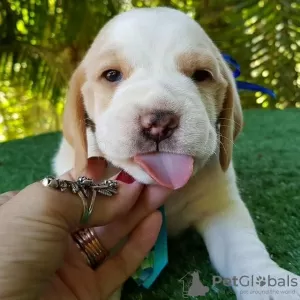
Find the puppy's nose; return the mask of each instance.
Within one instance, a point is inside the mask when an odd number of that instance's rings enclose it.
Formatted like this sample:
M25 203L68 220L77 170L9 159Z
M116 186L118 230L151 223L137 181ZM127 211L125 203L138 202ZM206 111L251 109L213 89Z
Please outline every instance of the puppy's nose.
M170 137L178 126L179 122L179 117L175 113L167 111L154 111L144 115L140 117L140 120L143 132L147 138L159 142Z

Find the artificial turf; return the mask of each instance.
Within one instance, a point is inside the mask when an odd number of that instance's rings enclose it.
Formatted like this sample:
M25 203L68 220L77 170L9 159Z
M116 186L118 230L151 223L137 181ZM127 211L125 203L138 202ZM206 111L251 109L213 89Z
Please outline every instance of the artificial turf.
M291 271L300 274L300 145L300 110L289 109L284 111L250 110L245 111L245 125L244 130L235 145L234 160L242 196L247 205L254 220L260 237L276 262ZM230 299L235 299L230 289L220 286L212 287L212 276L216 274L209 261L207 252L202 240L194 231L190 230L173 240L169 240L169 264L150 290L139 288L130 280L126 283L123 299L141 299L146 300L163 299ZM51 159L60 139L60 133L53 133L0 144L0 192L19 189L36 180L40 179L51 172ZM202 283L211 288L205 297L184 298L182 282L180 280L184 275L195 270L199 272Z

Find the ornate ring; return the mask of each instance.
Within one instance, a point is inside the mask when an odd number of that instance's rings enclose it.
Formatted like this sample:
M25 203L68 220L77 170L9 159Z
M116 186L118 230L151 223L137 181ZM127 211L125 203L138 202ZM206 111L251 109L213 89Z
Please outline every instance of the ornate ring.
M95 184L92 179L83 176L78 178L76 182L65 180L60 179L50 176L48 176L42 180L42 184L46 187L48 187L62 191L70 191L75 194L78 194L82 201L83 207L83 211L80 223L86 224L89 218L92 213L97 193L107 196L112 196L115 194L117 194L118 182L114 180L105 180L99 184Z
M76 232L72 235L72 237L75 243L85 258L89 266L93 269L97 268L108 256L108 252L98 239L94 229L92 228L85 228L87 229L82 229Z

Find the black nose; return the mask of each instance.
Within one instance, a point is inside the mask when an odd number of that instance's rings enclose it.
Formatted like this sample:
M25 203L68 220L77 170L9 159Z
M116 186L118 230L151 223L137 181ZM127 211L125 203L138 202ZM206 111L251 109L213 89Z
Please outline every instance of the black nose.
M167 111L154 111L144 115L140 117L140 121L143 132L146 137L158 143L163 140L167 139L173 134L179 123L179 117L175 113Z

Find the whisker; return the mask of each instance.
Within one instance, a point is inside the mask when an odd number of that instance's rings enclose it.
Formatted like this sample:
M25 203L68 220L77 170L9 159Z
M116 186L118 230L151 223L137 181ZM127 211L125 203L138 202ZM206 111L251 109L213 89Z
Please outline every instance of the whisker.
M228 107L227 108L223 108L222 111L229 110L233 110L235 108L231 107L232 108Z
M241 124L232 119L226 118L219 118L219 120L224 120L233 121L236 125L241 126Z
M236 148L236 145L233 140L232 140L229 138L225 136L220 134L220 137L224 138L230 141L231 143L232 141L232 143ZM220 140L220 142L221 142L221 141Z
M228 156L228 154L224 145L221 141L220 139L220 143L223 148L224 152L225 152L226 156Z
M223 124L221 125L220 123L220 127L227 127L231 128L231 127L232 126ZM232 129L233 129L234 128L232 128Z
M224 124L220 124L220 127L232 127L230 125Z

